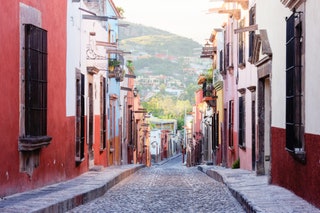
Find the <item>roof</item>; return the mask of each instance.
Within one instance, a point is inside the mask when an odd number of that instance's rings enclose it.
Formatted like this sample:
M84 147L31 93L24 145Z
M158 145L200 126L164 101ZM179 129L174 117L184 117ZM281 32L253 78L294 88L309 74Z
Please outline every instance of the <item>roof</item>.
M113 9L116 15L116 17L121 18L121 16L116 6L113 1L114 0L109 0L109 2Z

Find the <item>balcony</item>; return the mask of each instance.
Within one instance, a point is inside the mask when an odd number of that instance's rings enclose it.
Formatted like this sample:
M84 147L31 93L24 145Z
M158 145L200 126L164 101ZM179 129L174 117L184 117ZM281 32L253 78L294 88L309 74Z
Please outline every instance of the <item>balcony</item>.
M117 80L115 81L121 82L123 81L125 74L125 70L122 68L121 63L121 62L115 59L109 59L108 62L108 77L110 78L114 78Z
M203 97L202 102L206 102L207 104L208 105L212 107L216 106L216 102L217 96L216 97L214 87L212 83L207 83L203 84L203 90L202 88L203 93Z

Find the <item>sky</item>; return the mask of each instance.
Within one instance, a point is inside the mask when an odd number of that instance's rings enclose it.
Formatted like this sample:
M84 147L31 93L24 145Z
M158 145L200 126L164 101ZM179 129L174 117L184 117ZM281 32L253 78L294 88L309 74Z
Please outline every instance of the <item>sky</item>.
M214 14L208 14L207 10L221 4L221 1L217 0L113 0L116 6L123 8L124 12L125 21L141 24L168 31L172 33L192 39L201 44L205 44L214 28L221 28L224 19L224 15Z

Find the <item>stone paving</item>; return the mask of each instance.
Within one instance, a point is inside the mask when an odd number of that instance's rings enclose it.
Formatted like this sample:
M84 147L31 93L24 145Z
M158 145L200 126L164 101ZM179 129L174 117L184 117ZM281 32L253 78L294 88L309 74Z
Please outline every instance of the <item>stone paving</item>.
M241 206L232 195L226 186L222 183L216 181L200 171L195 167L188 168L182 164L182 158L178 157L164 164L141 169L131 176L110 189L106 194L95 200L71 210L70 213L83 212L161 212L218 212L239 213L244 212Z
M62 212L107 212L180 212L244 212L289 213L320 213L320 209L315 207L293 193L281 187L268 184L267 176L257 176L252 172L239 169L228 169L217 166L200 165L196 167L187 168L182 162L181 156L177 156L154 165L150 168L146 168L142 165L127 165L107 167L97 171L91 171L70 180L41 188L0 198L0 213L41 212L55 213Z
M37 212L45 212L54 213L65 212L77 206L95 199L103 195L108 190L115 185L138 170L145 166L129 164L131 165L115 166L105 168L100 171L90 171L68 181L63 182L47 186L37 189L21 193L18 193L8 197L0 198L0 213L14 213Z

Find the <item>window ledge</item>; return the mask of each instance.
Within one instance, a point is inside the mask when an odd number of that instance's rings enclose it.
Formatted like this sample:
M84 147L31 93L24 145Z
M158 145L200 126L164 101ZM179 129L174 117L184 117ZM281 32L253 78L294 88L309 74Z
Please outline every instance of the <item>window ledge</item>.
M295 151L287 149L286 149L295 160L303 164L306 164L306 152L303 150L293 150Z
M234 154L235 150L233 146L229 146L228 149L232 154L233 152Z
M46 147L51 143L52 137L48 136L31 136L27 137L19 137L19 141L18 146L19 151L32 151Z
M246 146L244 145L239 145L239 148L243 150L246 150Z
M104 152L106 149L106 147L102 148L100 148L100 152Z
M242 71L246 66L244 62L243 63L239 63L238 66Z

